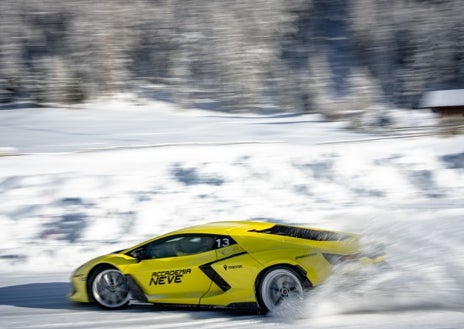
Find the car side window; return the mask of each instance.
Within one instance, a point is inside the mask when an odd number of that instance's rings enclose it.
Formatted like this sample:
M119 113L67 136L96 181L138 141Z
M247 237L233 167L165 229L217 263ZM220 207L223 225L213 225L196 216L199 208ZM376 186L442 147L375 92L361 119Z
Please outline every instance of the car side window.
M216 236L212 235L205 235L190 234L186 235L181 235L167 238L160 241L155 241L145 246L143 252L143 259L148 259L174 257L192 255L208 251L215 249Z

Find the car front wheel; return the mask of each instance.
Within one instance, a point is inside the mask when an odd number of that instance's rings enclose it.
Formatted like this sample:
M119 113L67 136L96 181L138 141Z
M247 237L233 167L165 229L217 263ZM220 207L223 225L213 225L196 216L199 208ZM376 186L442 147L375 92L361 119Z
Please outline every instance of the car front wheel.
M96 274L91 281L91 293L93 298L99 306L105 309L120 309L125 307L129 304L130 295L127 280L123 273L115 269L106 269Z

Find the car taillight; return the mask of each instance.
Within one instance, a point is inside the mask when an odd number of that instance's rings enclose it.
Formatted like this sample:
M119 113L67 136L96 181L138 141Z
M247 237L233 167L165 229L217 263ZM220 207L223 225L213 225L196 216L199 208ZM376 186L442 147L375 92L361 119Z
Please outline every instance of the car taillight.
M347 262L359 261L368 264L381 263L385 261L385 248L383 244L379 243L370 243L362 248L361 252L355 254L345 255L324 253L322 254L327 261L331 264L334 265Z
M331 264L334 265L346 262L355 261L359 260L362 256L362 255L358 253L358 254L347 255L331 254L323 253L324 258Z

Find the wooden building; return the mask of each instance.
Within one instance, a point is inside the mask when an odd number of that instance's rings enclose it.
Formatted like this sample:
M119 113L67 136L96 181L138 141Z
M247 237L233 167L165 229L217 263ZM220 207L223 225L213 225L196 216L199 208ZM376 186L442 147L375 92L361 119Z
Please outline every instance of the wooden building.
M456 89L452 90L442 90L426 92L422 97L420 107L423 108L430 108L434 112L438 114L443 117L464 117L464 89Z

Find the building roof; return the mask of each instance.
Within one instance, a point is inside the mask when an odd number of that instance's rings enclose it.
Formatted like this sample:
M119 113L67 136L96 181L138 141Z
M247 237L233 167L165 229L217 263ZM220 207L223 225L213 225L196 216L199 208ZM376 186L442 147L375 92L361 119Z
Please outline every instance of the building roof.
M464 106L464 89L456 89L452 90L442 90L426 92L422 97L420 105L421 108L451 107L452 106Z

